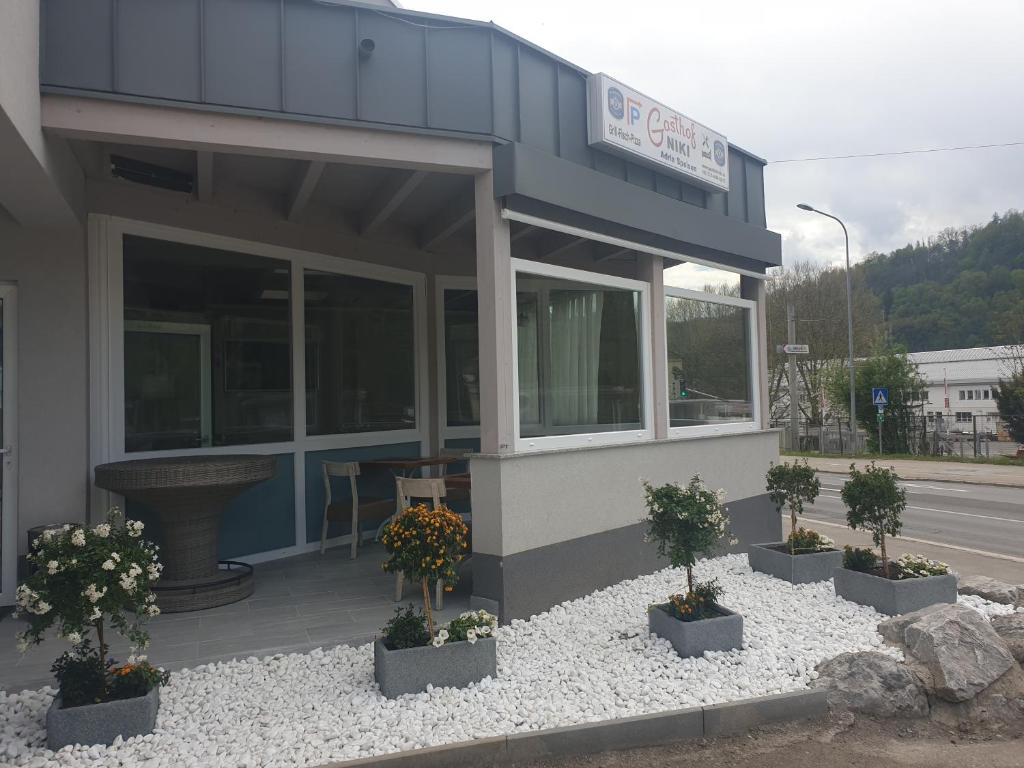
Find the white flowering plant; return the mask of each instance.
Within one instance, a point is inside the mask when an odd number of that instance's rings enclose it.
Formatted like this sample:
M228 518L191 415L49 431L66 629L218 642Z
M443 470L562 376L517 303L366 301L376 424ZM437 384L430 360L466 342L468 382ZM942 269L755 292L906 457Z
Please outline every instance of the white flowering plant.
M466 641L474 645L478 640L493 636L497 628L497 617L484 610L462 612L459 617L453 619L437 633L432 642L436 648L448 642L455 642Z
M150 585L160 577L162 569L156 546L142 537L143 522L122 519L118 508L112 508L105 522L92 527L73 525L44 530L27 556L37 570L17 589L15 617L25 617L29 626L17 639L23 653L30 645L41 643L47 631L56 625L58 635L75 647L80 646L91 631L95 631L100 660L108 658L104 630L111 626L139 649L147 648L150 640L143 624L160 612Z
M942 562L930 559L920 554L907 553L898 558L895 563L897 567L897 575L899 579L916 578L950 574L950 567Z
M688 595L694 594L693 568L699 555L710 556L721 541L736 543L730 532L724 489L712 490L705 485L699 475L695 475L685 488L673 482L656 488L646 481L642 482L648 514L646 518L648 539L656 541L659 555L668 558L673 567L686 568Z

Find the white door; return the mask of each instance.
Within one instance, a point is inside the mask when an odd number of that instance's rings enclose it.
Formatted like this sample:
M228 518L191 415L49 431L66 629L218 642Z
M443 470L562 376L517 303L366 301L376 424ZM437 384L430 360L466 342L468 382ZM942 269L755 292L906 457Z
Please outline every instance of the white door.
M0 605L13 605L16 585L17 541L17 448L16 363L17 358L16 339L16 290L14 286L0 284Z

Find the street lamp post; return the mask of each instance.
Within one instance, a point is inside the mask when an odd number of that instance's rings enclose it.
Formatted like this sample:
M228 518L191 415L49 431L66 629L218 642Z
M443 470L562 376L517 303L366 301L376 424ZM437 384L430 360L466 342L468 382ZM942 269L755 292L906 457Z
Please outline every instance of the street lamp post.
M801 203L796 206L802 210L817 213L838 222L843 229L845 241L846 261L846 288L847 294L849 377L850 399L850 424L851 456L856 452L856 413L853 324L852 291L850 266L849 245L849 239L847 229L842 220L833 215L817 209L805 203Z

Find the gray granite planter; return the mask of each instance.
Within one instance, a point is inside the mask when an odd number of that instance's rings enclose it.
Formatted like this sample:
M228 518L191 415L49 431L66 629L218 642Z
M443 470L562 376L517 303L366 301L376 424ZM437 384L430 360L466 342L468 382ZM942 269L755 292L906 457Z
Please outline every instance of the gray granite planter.
M897 615L911 612L934 604L945 603L955 603L957 599L956 577L952 574L897 580L888 579L868 573L855 571L840 567L834 571L834 587L837 595L852 602L873 607L879 612L888 615Z
M390 699L403 694L424 692L429 684L438 687L463 687L489 676L493 678L497 677L496 648L496 637L480 638L474 645L464 641L445 644L438 648L431 646L397 650L388 650L379 638L374 644L374 674L383 694Z
M716 604L715 608L725 615L694 621L682 621L672 616L660 605L652 605L648 610L649 628L650 632L669 641L681 657L701 656L705 651L724 651L741 648L743 639L743 617Z
M62 709L60 697L55 698L46 715L47 747L55 751L67 745L111 745L118 735L125 739L151 733L155 726L159 704L159 687L155 687L146 696Z
M753 570L765 573L794 584L810 583L829 580L833 575L833 571L842 565L843 553L838 550L825 551L793 555L773 548L786 546L784 542L751 545L748 551L748 561Z

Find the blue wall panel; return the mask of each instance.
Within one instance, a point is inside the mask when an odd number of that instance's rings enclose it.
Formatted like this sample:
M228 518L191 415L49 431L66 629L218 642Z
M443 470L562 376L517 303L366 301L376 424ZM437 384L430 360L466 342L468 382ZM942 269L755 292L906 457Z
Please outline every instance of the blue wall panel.
M281 5L279 0L205 0L205 30L206 96L208 102L269 110L281 110Z
M47 0L41 11L41 35L43 47L41 74L43 82L58 83L64 87L114 91L113 75L112 0ZM16 2L20 0L4 0L4 2Z
M427 61L428 125L432 128L483 133L487 134L492 132L490 33L485 30L464 27L453 29L429 29L427 33L428 48Z
M200 0L179 0L171 4L164 0L133 0L117 3L117 29L132 30L130 34L119 35L117 41L117 81L119 90L126 93L188 101L200 101L202 94Z
M358 18L358 39L371 38L377 46L370 57L359 61L360 82L358 116L361 120L406 125L426 125L426 79L425 34L423 28L374 13L361 13Z
M356 448L334 449L305 453L306 532L307 542L319 542L325 501L322 461L346 462L399 457L420 457L420 442L406 443ZM358 480L359 494L366 497L395 498L394 475L389 471L372 470L366 469ZM349 482L347 478L332 480L332 496L337 500L350 498ZM349 533L352 527L347 520L331 523L327 536L332 537Z
M324 6L300 0L289 0L285 6L284 52L285 103L284 109L290 112L339 118L352 118L356 117L357 69L356 13L350 8Z

